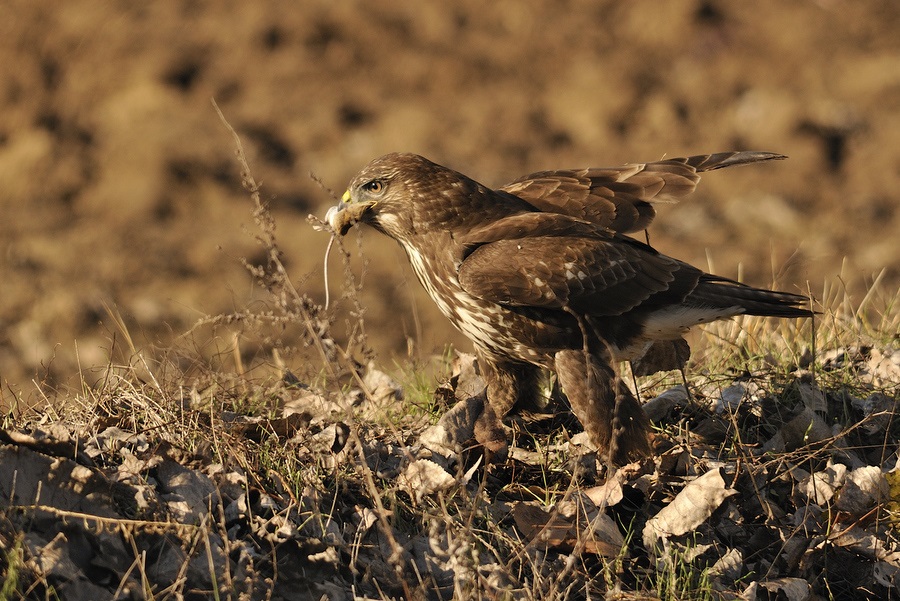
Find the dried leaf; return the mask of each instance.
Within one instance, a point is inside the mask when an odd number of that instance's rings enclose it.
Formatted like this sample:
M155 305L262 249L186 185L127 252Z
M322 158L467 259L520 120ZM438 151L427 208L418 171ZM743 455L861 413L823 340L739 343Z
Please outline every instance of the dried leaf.
M823 413L827 412L827 403L825 393L818 387L810 383L804 382L797 383L797 388L804 406L808 409L817 412Z
M712 566L709 570L710 575L721 577L723 582L729 583L737 581L737 579L744 575L744 556L740 549L729 549L727 553L721 557Z
M531 543L543 549L553 549L566 552L572 550L578 543L580 537L590 537L583 544L583 551L607 557L616 557L621 550L624 541L613 520L604 514L595 515L589 523L582 514L581 520L563 515L560 511L546 512L535 504L528 502L517 502L513 507L512 514L518 528Z
M839 547L843 547L866 558L874 560L879 559L886 559L889 554L885 547L885 541L857 526L853 526L841 531L834 532L830 535L817 546L822 549L826 544L831 544Z
M737 410L747 393L746 387L742 384L738 383L729 386L723 389L714 407L715 411L720 414L728 410L733 412Z
M425 497L448 489L456 484L456 480L439 465L433 461L426 459L421 459L411 462L400 475L398 481L402 489L406 491L417 503L421 502Z
M218 494L216 488L212 481L199 471L187 468L173 459L167 458L156 468L156 478L159 482L160 492L160 498L180 520L194 522L198 521L209 512L211 499Z
M49 457L24 447L2 446L0 450L0 489L3 493L3 502L10 505L27 505L36 504L49 505L62 510L79 512L106 517L116 517L116 505L112 495L114 491L109 480L99 472L75 463L71 460Z
M586 489L582 492L598 507L605 507L617 505L623 499L624 495L622 485L618 478L608 479L604 484Z
M654 545L658 539L679 536L697 528L701 524L707 520L726 498L737 493L734 489L726 488L722 468L711 470L687 484L671 503L654 516L648 520L643 532L644 543L649 547Z
M335 415L340 416L344 413L343 405L323 395L313 392L305 391L297 397L289 399L285 402L282 411L283 417L287 418L294 414L298 414L302 415L305 421L309 422L313 420L332 419Z
M386 373L375 368L373 363L370 363L363 378L363 382L371 394L371 400L378 406L382 406L386 404L395 402L402 401L404 397L402 386Z
M307 412L299 412L291 410L285 412L285 417L272 419L254 416L246 416L223 411L223 420L228 424L229 428L233 433L242 435L258 443L274 435L284 439L290 439L296 434L298 430L307 428L310 424L311 414Z
M480 396L484 391L486 387L486 383L478 372L477 364L475 355L466 353L458 353L454 359L451 380L455 394L456 400L462 401L473 397Z
M484 408L483 400L479 397L470 397L456 403L456 405L444 414L435 425L429 427L420 435L419 444L447 460L456 459L464 447L474 436L475 423Z
M875 392L864 400L855 398L852 399L852 405L863 413L865 419L862 425L866 432L872 435L884 432L896 418L897 411L898 399L889 397L883 393Z
M558 548L565 544L570 547L574 539L573 526L571 521L557 514L547 513L535 504L530 502L518 502L514 504L512 514L518 529L528 540L539 545L544 548Z
M884 561L878 561L873 567L873 574L876 581L881 585L889 589L897 590L900 585L900 568Z
M833 498L838 488L842 486L848 469L842 464L829 465L826 469L804 477L799 481L798 492L802 495L797 505L802 505L808 502L823 506ZM795 470L791 473L799 475L799 471Z
M826 439L832 435L831 430L819 414L806 407L802 412L784 426L769 440L763 446L763 450L767 452L780 452L786 450L790 450Z
M763 596L759 594L761 589L774 596L779 599L786 599L786 601L806 601L811 598L812 593L810 584L805 580L798 578L779 578L771 580L757 581L750 584L743 594L744 598L754 600L768 595Z
M343 450L349 439L350 427L342 422L338 422L330 425L306 440L310 447L318 452L337 453Z
M58 437L54 434L49 434L40 430L35 430L28 434L12 430L0 430L0 442L9 442L19 446L26 447L40 453L54 456L70 458L78 454L85 459L80 463L92 464L90 456L79 451L78 446L67 433L62 437Z
M25 534L24 544L28 550L29 559L25 564L28 569L33 571L42 578L54 583L54 597L77 601L91 601L97 599L109 598L109 590L91 582L83 570L73 559L71 551L73 543L61 532L48 542L34 533ZM123 591L133 588L123 583ZM78 559L85 560L84 556Z
M349 532L345 532L346 537L350 539L354 539L358 540L362 538L378 520L376 512L369 508L356 505L355 508L356 509L355 516L358 521L355 528L352 532L353 536L346 536ZM351 524L347 523L346 525L348 528Z
M687 403L689 397L683 384L669 389L644 404L644 410L650 420L655 422L659 422L668 417L677 407L682 406Z
M856 517L862 516L878 503L887 498L890 491L887 480L881 469L875 466L864 466L856 469L849 473L843 486L840 490L835 507L841 511L845 511Z
M868 360L866 363L866 370L872 384L877 387L893 384L900 382L900 350L896 349L884 350L873 348L870 352Z

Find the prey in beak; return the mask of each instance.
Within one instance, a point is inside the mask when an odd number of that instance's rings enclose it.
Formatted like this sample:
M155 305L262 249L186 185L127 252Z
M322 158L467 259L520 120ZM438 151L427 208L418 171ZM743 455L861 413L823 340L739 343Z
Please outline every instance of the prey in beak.
M333 232L326 248L323 271L325 283L325 305L326 311L330 305L330 291L328 285L328 258L335 239L335 233L343 237L354 224L363 220L367 211L375 205L376 201L356 202L352 201L349 188L343 195L340 203L328 209L325 216L325 222L329 225Z
M346 235L347 231L356 223L363 220L366 212L376 204L374 201L358 202L352 202L349 189L342 196L341 202L336 206L331 207L327 212L325 216L325 220L335 232L342 236Z

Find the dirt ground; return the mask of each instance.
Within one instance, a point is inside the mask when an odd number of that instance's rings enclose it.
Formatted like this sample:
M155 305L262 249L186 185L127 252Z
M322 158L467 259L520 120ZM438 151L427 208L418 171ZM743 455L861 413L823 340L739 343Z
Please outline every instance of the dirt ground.
M321 264L327 237L306 223L307 213L322 215L334 200L308 177L311 171L339 194L355 171L373 157L392 151L415 151L493 186L541 169L596 166L736 149L771 150L791 156L789 161L707 174L694 198L663 209L651 232L654 247L689 261L755 284L818 291L840 273L856 294L884 267L889 288L900 281L900 221L897 186L900 163L900 2L829 0L797 2L519 0L440 2L352 1L252 2L186 0L163 2L13 0L5 4L0 31L0 402L34 393L31 379L65 382L83 368L106 364L111 345L123 343L106 307L118 309L138 347L164 346L203 316L245 307L261 296L237 258L259 259L248 197L241 187L232 141L210 105L213 97L244 140L253 171L277 219L279 239L297 286L323 300ZM417 285L398 247L365 230L359 243L368 262L362 295L371 343L385 357L407 353L409 339L424 357L450 343L470 348L443 320ZM333 287L340 288L340 265L335 261ZM339 319L350 309L345 301L334 308Z

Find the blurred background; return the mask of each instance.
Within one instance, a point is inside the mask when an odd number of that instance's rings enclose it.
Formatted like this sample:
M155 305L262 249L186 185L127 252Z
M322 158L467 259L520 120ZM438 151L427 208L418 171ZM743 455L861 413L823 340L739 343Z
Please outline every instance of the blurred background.
M309 178L310 171L340 195L350 177L370 159L390 151L415 151L494 187L536 170L610 165L737 149L769 150L789 155L788 161L709 173L693 198L661 209L650 236L658 250L727 276L794 291L817 290L840 275L852 294L862 295L876 273L895 289L900 278L900 222L897 187L900 163L900 2L823 0L790 2L520 0L428 2L306 0L293 2L70 0L7 0L0 26L0 380L5 400L34 391L33 381L60 382L108 361L118 330L106 307L118 312L139 348L164 347L204 316L245 308L262 297L238 259L264 260L253 236L252 206L241 184L232 140L210 105L213 97L244 141L251 167L276 218L278 239L297 287L321 303L324 298L321 264L328 236L309 227L307 213L322 215L334 199ZM370 342L387 364L394 357L426 357L451 343L470 348L431 306L395 244L370 230L350 233L347 249L366 260L362 296ZM340 260L332 259L333 291L338 294L342 279ZM340 323L352 308L346 299L332 308Z

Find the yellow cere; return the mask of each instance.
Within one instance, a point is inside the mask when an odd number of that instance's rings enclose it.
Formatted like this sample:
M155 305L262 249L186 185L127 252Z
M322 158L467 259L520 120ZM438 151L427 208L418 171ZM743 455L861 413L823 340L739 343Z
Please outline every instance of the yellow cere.
M349 203L351 199L350 189L347 189L344 193L341 199L343 203L344 202Z

